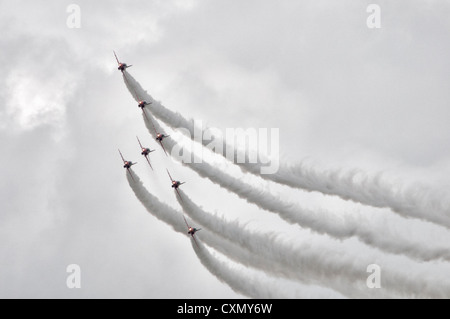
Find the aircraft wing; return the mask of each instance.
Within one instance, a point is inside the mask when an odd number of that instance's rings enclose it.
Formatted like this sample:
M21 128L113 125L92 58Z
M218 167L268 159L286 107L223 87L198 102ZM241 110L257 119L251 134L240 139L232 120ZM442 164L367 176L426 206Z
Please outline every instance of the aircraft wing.
M189 229L189 226L184 215L183 214L183 218L188 229Z
M192 237L197 247L200 248L194 235L192 235Z
M129 168L127 168L127 170L134 182L135 182L135 180Z
M162 141L159 141L166 155L168 156L168 155L165 149L163 143L162 145Z
M121 152L120 153L120 149L119 151L120 155L123 161L124 163L125 161L125 160Z
M169 177L173 183L173 181L174 181L169 172L167 168L166 170L169 176Z
M177 188L175 188L176 191L181 201L183 201L183 200Z
M149 156L145 156L148 163L152 170L153 170L152 166L148 157Z
M114 53L117 63L120 64L120 63L116 54L114 50L113 53Z
M142 150L143 147L138 137L136 136L139 144Z

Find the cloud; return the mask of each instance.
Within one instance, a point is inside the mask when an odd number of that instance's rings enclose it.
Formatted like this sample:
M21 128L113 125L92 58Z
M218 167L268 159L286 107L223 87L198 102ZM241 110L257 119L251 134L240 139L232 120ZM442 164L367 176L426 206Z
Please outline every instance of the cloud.
M243 3L184 1L89 2L80 0L82 29L67 29L67 3L55 1L3 1L0 14L2 75L0 90L0 143L4 164L0 172L1 222L0 240L11 244L0 249L1 296L130 297L241 297L216 280L202 267L188 243L148 216L127 187L117 152L118 146L132 159L139 157L135 135L154 147L153 141L144 137L146 133L139 110L126 91L112 55L114 49L124 61L134 64L133 72L157 99L174 110L218 127L281 127L281 151L291 162L308 156L328 166L348 163L371 172L383 171L414 181L418 178L432 185L449 187L444 173L450 159L447 124L449 92L446 87L448 70L448 4L441 1L413 1L406 5L382 2L382 28L377 33L366 28L366 3L318 1L276 3L268 1L252 1ZM195 198L207 191L200 204L212 207L228 205L232 214L265 220L267 215L192 174L182 171ZM164 167L180 169L160 154L155 154L154 173L140 163L136 168L153 191L170 204L174 202L173 194L165 190L167 178ZM66 277L65 269L68 263L80 263L84 279L82 291L68 291L64 285ZM318 200L315 196L270 184L277 192L312 205ZM340 208L342 204L322 196L319 201L329 209ZM183 280L180 269L199 279L195 288ZM388 226L404 231L403 224L396 219ZM428 243L442 238L431 233ZM429 227L413 222L418 231ZM363 256L367 251L356 245ZM264 114L254 115L260 107ZM169 272L173 280L164 280ZM148 273L151 267L158 275Z

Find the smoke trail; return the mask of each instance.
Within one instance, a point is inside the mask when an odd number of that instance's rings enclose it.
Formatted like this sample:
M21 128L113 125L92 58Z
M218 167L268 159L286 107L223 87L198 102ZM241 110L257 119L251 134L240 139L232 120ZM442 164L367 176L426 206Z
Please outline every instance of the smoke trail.
M191 218L199 220L204 226L220 235L241 245L256 254L263 256L269 260L277 260L283 263L287 269L298 272L316 284L328 283L330 287L347 295L352 292L348 290L353 287L353 292L357 292L356 297L367 296L369 289L365 286L363 271L378 258L374 256L352 255L346 252L337 251L323 245L311 245L303 242L295 244L282 239L278 234L271 232L263 232L251 231L236 221L228 222L223 219L208 213L194 203L184 192L180 190L181 199L177 199L182 208ZM429 274L415 269L412 263L407 274L400 273L395 267L385 264L381 266L383 270L383 289L377 297L385 297L392 293L397 293L403 297L415 297L448 298L450 294L450 286L448 281L437 278L431 278ZM334 278L339 278L341 282L335 283ZM370 297L375 297L370 290Z
M321 282L333 287L338 287L345 295L357 297L365 296L374 297L373 292L364 295L363 284L358 293L345 290L348 285L348 278L356 276L356 281L364 281L365 275L363 265L368 264L368 260L362 261L360 256L347 256L345 263L341 262L342 252L331 251L323 247L312 247L304 242L300 246L285 242L275 234L256 235L252 233L247 244L251 244L265 261L258 260L258 263L270 264L268 256L283 263L285 268L293 270L305 277L305 282L310 283L309 277L319 276L325 280ZM126 174L129 183L138 198L153 215L171 225L176 231L186 234L186 229L180 213L165 204L160 203L158 199L147 192L136 174L132 171L134 181L129 174ZM399 286L404 289L403 294L408 297L412 295L419 296L444 297L449 295L445 288L446 281L435 283L431 281L424 284L421 278L428 278L429 274L409 275L413 283L405 283L400 280ZM216 241L211 246L229 256L234 257L241 254L236 247L223 249L229 246L228 242L217 240L219 236L210 236L209 240L216 237ZM236 233L227 237L231 240L237 241L238 245L245 247L247 238L243 240ZM266 246L262 244L266 242L281 245L269 253ZM183 203L187 202L188 197L184 193L180 193L183 198ZM233 224L225 228L232 231L237 224ZM417 286L423 287L423 293L417 293ZM289 255L281 255L283 246L289 249L283 251ZM382 276L392 282L389 274ZM206 229L201 235L204 239L207 233ZM384 289L382 294L387 295ZM354 264L358 259L358 265ZM414 285L412 291L410 285ZM371 263L376 262L375 258ZM250 259L256 255L254 253Z
M338 239L347 239L354 236L367 245L378 248L390 253L401 254L418 260L427 261L434 259L441 259L450 260L450 248L443 243L436 243L434 247L419 239L401 236L398 232L394 233L387 227L374 225L369 217L361 215L339 215L323 209L310 210L293 203L289 203L265 190L259 189L212 166L205 161L200 159L186 148L183 149L183 158L189 158L191 161L183 161L173 150L177 144L171 137L167 137L163 142L170 155L193 170L199 175L208 179L240 197L266 211L278 214L281 218L291 224L296 224L310 229L320 234L326 234ZM149 132L155 139L157 132L163 132L161 127L148 112L143 118Z
M162 202L155 196L148 192L137 174L130 168L133 175L132 179L129 174L126 175L128 182L135 195L147 210L150 213L158 219L169 225L177 232L187 235L187 229L183 219L183 213L174 209L168 205ZM213 236L207 230L203 230L201 235L206 243L212 247L220 251L226 255L233 256L243 256L248 255L248 251L242 250L241 248L226 240L217 236ZM258 260L256 256L252 256L260 263L262 259ZM244 262L247 259L243 258Z
M295 279L291 276L287 276L285 270L277 263L270 263L260 256L252 254L247 250L224 238L212 233L206 229L203 229L200 235L202 240L211 247L222 253L237 262L241 263L246 266L260 269L276 275L281 275L286 278ZM156 197L147 191L139 177L130 169L132 177L127 173L126 175L128 182L134 193L139 200L147 210L147 211L160 220L171 226L177 232L187 235L187 230L182 216L182 212L176 210L161 201ZM304 291L297 293L297 297L306 298L342 298L344 297L326 288L316 287L320 291L315 293ZM315 286L303 286L310 291ZM209 264L213 263L210 256L209 258Z
M184 128L188 130L190 134L190 136L194 136L195 130L194 121L185 119L181 114L172 111L166 108L160 103L158 101L154 100L152 96L145 91L137 81L126 70L123 74L123 78L126 85L129 91L135 100L139 102L139 98L136 95L138 94L140 98L144 99L148 102L153 102L148 106L152 113L161 120L168 125L173 128Z
M345 171L341 169L328 170L318 169L304 162L294 165L289 165L281 163L278 172L271 174L261 174L262 164L249 162L247 154L240 154L236 148L228 146L222 138L212 137L215 145L223 145L217 149L222 150L220 154L225 156L224 150L234 149L233 160L243 171L250 172L267 180L308 191L317 191L327 195L333 195L338 196L346 200L350 200L375 207L388 208L404 217L412 217L430 221L450 228L450 202L448 195L437 194L434 190L418 185L407 187L390 183L382 179L382 174L371 176L360 170ZM181 114L173 112L163 106L152 98L129 73L123 73L124 80L131 94L135 91L153 102L150 107L153 114L165 123L173 128L184 128L188 130L192 139L195 135L196 129L193 120L187 120ZM205 146L212 142L202 139L201 143ZM242 156L246 159L242 164L236 159ZM266 163L266 159L259 161ZM227 158L230 156L227 151Z
M303 289L288 290L285 286L280 286L277 281L269 279L257 274L252 274L241 269L233 269L228 264L217 259L204 247L202 242L197 239L197 245L191 237L191 244L196 254L203 265L217 278L231 287L236 292L252 298L263 299L278 299L297 298L295 299L320 298L317 294L305 292Z
M355 169L350 170L338 169L331 169L325 170L309 165L305 161L295 165L281 165L277 174L259 174L260 164L250 164L244 163L239 166L245 170L263 178L269 180L292 187L310 191L317 191L327 195L336 195L344 199L380 208L389 208L404 218L412 217L432 222L450 228L450 202L447 195L419 184L408 186L392 183L381 173L370 175L361 170Z

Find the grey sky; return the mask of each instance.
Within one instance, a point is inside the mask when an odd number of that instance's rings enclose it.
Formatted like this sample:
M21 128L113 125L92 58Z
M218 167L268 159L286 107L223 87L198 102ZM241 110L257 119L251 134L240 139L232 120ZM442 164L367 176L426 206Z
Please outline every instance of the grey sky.
M3 63L0 90L0 146L3 162L0 179L0 297L50 297L226 298L241 297L210 274L197 259L188 240L147 213L128 186L117 149L121 149L125 157L139 162L135 169L148 188L174 207L178 206L164 171L167 166L176 178L188 181L184 189L205 208L235 218L252 221L258 229L278 229L291 235L304 234L250 205L167 159L146 130L139 110L126 88L113 56L114 49L122 61L135 65L129 71L149 93L167 107L220 129L229 127L280 128L281 158L294 162L306 158L325 167L363 168L369 172L383 171L394 180L429 185L446 194L450 193L450 156L449 101L450 3L446 1L218 1L183 0L171 1L46 1L0 1L0 58ZM291 200L300 200L309 205L374 214L374 223L385 222L405 233L421 233L431 241L450 237L447 231L416 221L404 221L385 210L378 210L312 193L308 194L269 183L267 187ZM78 263L82 270L82 288L71 290L66 287L66 265ZM381 29L370 29L366 27L367 7L372 2L381 6ZM68 29L66 8L73 2L81 7L81 29ZM136 136L156 150L153 173L139 153ZM343 245L364 254L364 246L351 240ZM330 247L340 246L325 237L318 242L330 242ZM438 264L440 271L448 270L449 264ZM393 257L380 253L380 259Z

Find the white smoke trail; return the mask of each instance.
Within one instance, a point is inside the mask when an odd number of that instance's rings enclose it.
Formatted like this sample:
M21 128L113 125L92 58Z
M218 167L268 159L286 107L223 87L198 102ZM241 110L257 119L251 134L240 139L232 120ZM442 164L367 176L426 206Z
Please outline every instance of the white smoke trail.
M206 178L235 194L248 202L256 205L260 208L276 214L289 223L306 227L320 234L325 234L338 239L347 239L354 236L367 245L378 248L390 253L401 254L418 260L425 261L436 259L450 260L450 249L446 243L436 243L432 246L417 235L417 238L405 237L389 228L382 225L374 225L368 216L343 214L339 215L323 209L310 210L294 203L290 203L272 194L268 190L259 189L247 183L243 180L232 176L208 163L204 159L200 161L196 155L191 153L188 149L183 149L183 158L191 158L189 162L184 161L172 151L177 144L170 136L163 141L168 154L190 168L202 177ZM143 119L151 135L155 138L158 131L162 133L162 129L157 121L147 112Z
M166 108L160 103L158 101L154 100L152 96L145 91L139 83L126 71L123 74L123 78L126 85L133 98L138 102L140 97L141 98L153 104L148 105L148 106L153 114L158 118L168 125L173 128L184 128L188 130L191 136L194 136L195 130L194 121L185 119L181 114L172 111ZM136 96L138 93L139 97Z
M201 234L201 239L211 247L222 253L237 262L249 267L253 267L270 273L292 279L292 276L286 276L286 272L278 263L270 263L260 256L252 254L247 250L222 237L212 233L206 229L202 229ZM176 210L166 204L161 202L157 197L149 193L136 173L131 168L129 173L133 174L133 178L127 171L126 175L128 182L134 193L149 213L172 227L177 232L187 235L187 230L182 216L182 212ZM331 290L324 288L311 285L303 285L304 289L289 296L299 298L343 298L343 296L338 294ZM209 266L219 262L214 260L211 256L206 256ZM229 282L230 278L222 278L222 281ZM284 293L273 297L280 298L285 295ZM318 291L311 293L311 289ZM230 287L233 283L234 279L233 282L229 283Z
M331 283L332 287L339 287L344 294L356 297L368 296L362 290L356 295L351 291L345 291L348 284L348 278L341 278L342 273L349 274L348 269L353 269L353 276L356 276L356 280L363 281L365 277L364 270L359 268L367 262L361 261L361 256L351 256L344 264L338 260L342 257L342 252L329 251L323 247L318 247L314 248L304 243L299 247L292 246L290 257L279 258L281 251L274 250L273 258L284 263L286 267L296 271L305 277L305 282L310 282L308 280L311 275L319 276L330 275L334 278L325 278L327 283ZM132 170L133 178L126 174L129 183L138 198L150 212L158 218L170 224L177 231L186 234L185 226L180 213L165 204L161 204L158 199L147 192L146 191L137 175ZM447 292L441 287L447 283L443 281L433 285L433 281L424 284L420 278L425 278L430 277L426 274L412 275L408 274L413 282L414 289L410 289L411 283L401 283L401 287L407 291L402 294L409 296L417 294L418 297L428 296L428 290L438 289L429 294L433 297L445 297ZM266 261L270 260L267 249L260 243L269 242L281 244L281 247L285 246L290 248L291 244L284 242L276 234L256 236L250 242L254 248L256 247L260 255L265 257ZM234 257L239 254L235 248L227 250L222 249L227 246L225 241L216 241L212 246L227 255ZM241 240L239 236L232 235L228 238L235 241L238 240L238 244L244 247L247 240ZM424 287L423 294L417 292L417 285ZM187 196L182 192L183 202L187 202ZM359 259L357 267L351 264ZM232 230L237 225L231 225L234 227L226 227ZM265 239L259 243L255 242L261 239ZM211 236L211 238L218 238L218 236ZM301 253L300 259L297 253ZM206 230L202 236L207 234ZM368 295L374 297L373 293ZM358 268L361 270L358 275ZM256 234L252 234L251 239ZM337 265L332 265L335 261ZM342 277L352 277L347 275Z
M155 196L150 193L144 186L138 175L131 169L130 170L134 176L131 179L130 174L126 175L129 184L135 195L147 210L150 213L158 219L169 225L177 232L187 235L187 229L183 217L183 213L174 209L168 205L162 202ZM236 261L243 261L248 263L248 260L244 256L248 256L248 251L244 250L236 245L217 236L212 236L210 232L206 230L203 230L201 235L206 243L217 250L221 251L223 254L236 257ZM257 256L252 256L258 264L263 259L258 259Z
M260 164L243 164L239 166L247 171L269 180L292 187L310 191L317 191L327 195L336 195L344 199L380 208L388 208L405 218L411 217L426 220L450 228L450 202L448 194L417 184L405 186L400 183L394 183L381 173L371 175L359 169L346 170L342 169L333 169L323 170L303 162L295 165L281 165L277 174L259 174Z
M402 290L402 291L408 295L414 294L418 296L427 295L428 291L424 290L422 295L421 292L417 292L417 286L415 286L415 288L411 290L412 289L407 288L409 285L413 285L414 287L414 283L408 282L404 282L400 285ZM440 297L448 295L446 290L441 285L437 284L436 286L439 289L435 290L434 290L430 288L428 290L430 291L429 295L433 296ZM420 282L420 280L416 280L413 282ZM407 292L409 291L413 291L411 293ZM150 127L148 131L151 131ZM406 289L402 289L406 287Z
M286 268L301 274L316 284L329 284L329 286L347 295L351 294L355 297L373 296L377 294L370 291L365 284L363 273L369 265L379 258L367 254L363 256L335 250L323 245L314 245L303 242L294 243L283 239L280 235L272 232L263 232L251 231L236 221L228 222L223 219L208 213L194 203L183 191L179 189L182 200L177 199L184 211L192 218L200 221L204 226L229 240L233 240L255 254L263 256L269 260L276 260L283 263ZM380 266L383 270L383 290L377 291L379 297L394 296L428 298L450 298L450 283L447 279L430 277L430 274L415 268L414 264L410 262L407 275L388 264L384 263ZM336 278L341 280L335 283Z
M395 185L382 178L382 174L371 176L360 170L352 170L346 171L342 169L327 170L319 169L304 162L294 165L289 165L281 163L278 172L271 174L261 174L262 165L258 163L251 163L245 154L240 154L237 149L229 147L224 140L213 136L214 144L222 144L221 150L234 149L234 163L238 165L245 171L250 172L267 180L308 191L317 191L327 195L333 195L338 196L346 200L350 200L375 207L388 208L404 217L413 217L429 221L450 228L450 200L448 194L439 194L434 190L424 186L417 185L406 187L399 184ZM153 102L150 106L152 113L165 123L173 128L186 128L189 132L192 139L195 135L194 121L185 119L181 114L173 112L154 100L129 73L124 73L124 80L130 92L134 96L134 90L140 95ZM242 155L247 159L242 163L236 159ZM206 146L212 141L201 139L201 143ZM259 161L266 163L266 159ZM220 155L225 155L223 151Z
M300 288L292 289L288 289L284 286L280 285L276 280L272 280L255 273L251 273L243 269L232 268L228 263L219 260L210 253L203 245L202 241L198 240L195 242L191 237L191 244L196 254L203 265L217 278L231 287L236 292L252 298L263 299L283 299L294 298L299 299L320 298L318 294L304 291L306 290Z

